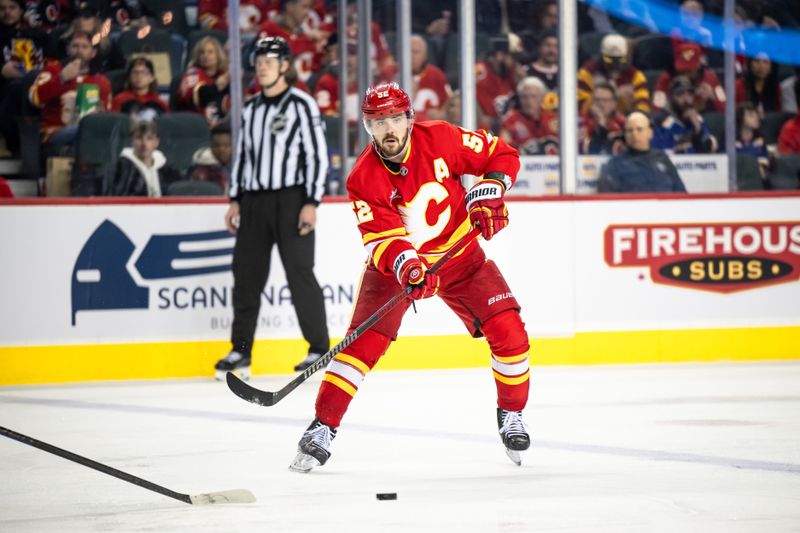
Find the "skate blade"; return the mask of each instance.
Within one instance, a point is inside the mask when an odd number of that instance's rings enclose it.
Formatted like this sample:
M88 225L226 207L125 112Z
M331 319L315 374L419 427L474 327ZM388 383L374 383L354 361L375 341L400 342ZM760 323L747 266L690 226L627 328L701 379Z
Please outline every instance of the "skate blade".
M512 462L513 462L518 466L522 466L522 459L521 452L513 450L506 448L506 454Z
M230 371L231 372L242 380L247 382L250 378L251 374L250 367L244 367L236 369ZM226 375L229 371L222 370L215 370L215 380L226 382Z
M297 455L289 467L290 471L301 473L308 473L314 468L322 464L317 459L310 455L300 452Z

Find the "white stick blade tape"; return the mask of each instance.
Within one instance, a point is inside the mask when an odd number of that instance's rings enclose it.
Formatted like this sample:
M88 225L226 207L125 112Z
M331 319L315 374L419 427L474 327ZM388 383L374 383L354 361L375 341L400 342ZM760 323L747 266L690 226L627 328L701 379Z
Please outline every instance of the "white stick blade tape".
M206 505L215 504L238 503L252 503L257 500L251 491L243 489L236 489L226 491L216 492L194 495L189 495L193 505Z

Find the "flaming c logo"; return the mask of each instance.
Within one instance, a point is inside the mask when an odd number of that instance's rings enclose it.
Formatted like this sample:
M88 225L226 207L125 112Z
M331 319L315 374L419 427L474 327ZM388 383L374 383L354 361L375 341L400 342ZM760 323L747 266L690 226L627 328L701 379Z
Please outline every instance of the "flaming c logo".
M614 225L607 227L604 233L604 258L609 267L649 267L652 282L725 293L735 292L769 285L794 281L800 278L800 221L784 222L763 222L643 225Z

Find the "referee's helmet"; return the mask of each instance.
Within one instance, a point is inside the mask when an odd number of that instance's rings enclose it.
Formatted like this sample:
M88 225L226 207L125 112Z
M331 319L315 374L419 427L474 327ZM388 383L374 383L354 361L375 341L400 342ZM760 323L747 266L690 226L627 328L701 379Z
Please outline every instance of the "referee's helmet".
M289 47L285 39L281 37L276 36L274 37L266 37L258 40L255 44L250 56L250 63L251 67L255 67L256 59L259 55L265 55L269 57L276 57L280 60L291 60L292 55Z

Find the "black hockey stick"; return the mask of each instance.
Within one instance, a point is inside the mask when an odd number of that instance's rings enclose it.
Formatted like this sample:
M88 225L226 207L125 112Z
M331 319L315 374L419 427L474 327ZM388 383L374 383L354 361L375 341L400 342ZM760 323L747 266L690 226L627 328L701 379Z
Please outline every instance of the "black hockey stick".
M408 298L414 287L408 286L399 292L336 345L283 388L275 392L260 390L246 383L231 372L226 373L227 383L231 391L241 398L251 403L264 406L271 406L276 404L316 372L327 365L331 359L352 343L371 327L392 311L395 307ZM427 270L433 274L463 249L480 233L480 228L474 228Z
M151 482L87 458L0 426L0 434L9 438L64 458L144 488L192 505L199 505L233 503L250 503L255 502L255 497L249 490L239 489L193 495L179 493Z

